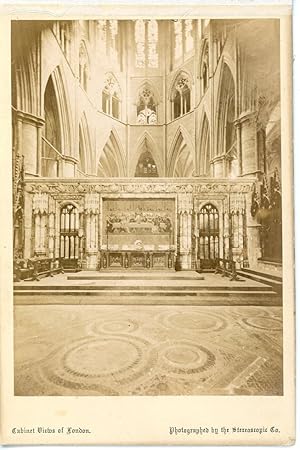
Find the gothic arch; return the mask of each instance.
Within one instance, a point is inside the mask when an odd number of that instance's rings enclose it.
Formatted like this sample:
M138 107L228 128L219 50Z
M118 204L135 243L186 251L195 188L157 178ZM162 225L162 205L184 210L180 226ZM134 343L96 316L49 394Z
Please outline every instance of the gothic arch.
M192 76L188 72L184 70L180 70L175 77L173 82L171 85L171 89L169 93L170 105L170 119L173 120L184 115L188 113L192 110Z
M115 75L111 72L107 72L104 77L104 81L102 87L102 111L107 114L117 119L121 119L122 107L121 109L122 95L120 85Z
M201 89L201 93L203 96L208 87L209 75L209 49L208 40L209 39L205 38L202 44L201 54L200 59L200 73Z
M18 42L16 45L16 54L13 61L15 65L15 70L12 71L13 78L12 79L12 101L14 106L18 109L38 116L38 99L36 85L37 87L36 56L36 50L30 46L29 48L24 48L23 42ZM27 37L26 35L30 32L27 29L25 37L23 33L21 35L25 41L31 42L33 38L30 33Z
M82 206L74 200L72 199L65 199L61 200L58 200L58 209L60 210L64 208L65 206L69 205L69 204L73 206L80 212L82 212Z
M216 151L217 155L225 154L231 152L235 137L235 132L234 121L236 116L235 105L235 84L233 75L227 63L223 61L219 83L217 109L216 117L217 121L216 127L217 131L217 147Z
M134 177L137 165L139 160L142 153L146 151L146 150L150 152L155 163L157 167L158 176L163 176L163 162L160 153L157 149L157 145L150 134L145 130L138 140L135 152L130 165L129 177L130 176Z
M122 177L126 176L126 166L124 156L124 152L122 148L120 140L116 131L112 129L107 140L98 160L97 173L98 177Z
M199 140L200 141L199 156L199 163L200 161L199 170L199 175L203 175L208 176L210 175L210 162L211 158L210 143L210 127L206 112L203 112L202 118L200 122L201 124Z
M86 173L90 173L92 168L92 159L91 144L90 137L89 128L86 115L83 111L79 125L79 168L82 172Z
M179 69L174 76L172 81L169 87L168 94L168 99L170 100L172 99L172 95L176 84L178 81L182 76L187 78L189 80L189 84L190 90L194 82L193 76L191 72L185 69Z
M72 155L73 143L73 130L71 117L70 110L69 98L65 82L63 76L61 68L58 65L51 74L48 79L45 89L44 96L46 93L47 88L50 78L53 85L58 112L58 118L60 126L60 150L62 154L68 155Z
M80 42L79 49L79 79L80 83L84 89L87 92L88 80L90 72L90 60L86 42L83 38Z
M194 158L194 148L190 138L188 134L184 128L180 125L177 130L174 137L169 154L168 163L168 177L191 177L194 173L195 169Z
M160 101L160 96L158 90L150 80L146 79L144 79L140 84L138 87L137 91L137 95L136 98L138 102L140 92L145 88L149 88L153 94L154 98L154 100L156 103L157 105Z
M142 124L149 125L157 124L157 117L159 100L159 96L157 91L151 82L144 80L140 85L137 91L136 102L136 109L137 123Z

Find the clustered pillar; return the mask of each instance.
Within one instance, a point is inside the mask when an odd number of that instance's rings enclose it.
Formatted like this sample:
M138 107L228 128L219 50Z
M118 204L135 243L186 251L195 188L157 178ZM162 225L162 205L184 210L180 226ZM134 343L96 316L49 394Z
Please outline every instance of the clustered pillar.
M99 195L95 193L86 194L85 199L85 206L84 210L86 219L85 224L86 246L86 268L89 270L93 270L97 268L98 260L98 237L99 231L98 231L99 209Z
M34 225L34 254L37 256L46 256L48 239L46 238L47 234L48 218L48 195L45 193L38 193L34 195L32 209L33 207Z
M192 225L193 203L193 198L192 194L178 194L178 205L179 227L179 245L178 262L177 267L183 270L191 270L192 266Z

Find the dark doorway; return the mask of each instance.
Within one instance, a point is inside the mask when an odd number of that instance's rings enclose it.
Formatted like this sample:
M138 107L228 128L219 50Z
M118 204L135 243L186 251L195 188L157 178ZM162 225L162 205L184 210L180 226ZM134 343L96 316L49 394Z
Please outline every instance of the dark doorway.
M199 229L198 251L198 255L200 260L200 265L201 269L213 269L216 264L216 260L219 256L219 214L217 208L211 204L207 204L203 206L198 214L198 221L197 221Z
M77 208L73 204L69 204L61 208L60 219L60 257L63 268L67 270L76 270L78 265L79 249L79 213Z

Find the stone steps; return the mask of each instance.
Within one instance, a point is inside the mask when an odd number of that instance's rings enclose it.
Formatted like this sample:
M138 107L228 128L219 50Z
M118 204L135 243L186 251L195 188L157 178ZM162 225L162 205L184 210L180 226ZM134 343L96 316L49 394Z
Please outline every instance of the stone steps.
M189 291L196 291L209 292L214 291L227 292L272 292L272 287L264 285L256 286L247 286L247 288L240 286L219 286L197 285L176 285L172 284L168 285L157 284L153 285L148 285L144 281L142 285L115 285L111 284L103 285L73 285L69 286L63 285L54 285L50 286L44 285L18 285L14 287L15 294L19 294L24 292L29 293L47 293L64 292L68 291L76 294L79 292L83 292L87 294L88 292L93 291L97 292L104 291L109 293L117 291L123 292L124 291L143 293L150 291L155 291L162 293L166 291L181 292L184 294Z
M105 272L93 272L68 275L60 275L55 278L32 282L24 282L16 283L14 287L14 294L15 304L145 304L216 305L280 305L281 297L273 291L272 286L260 282L252 281L241 278L237 281L232 281L219 275L200 275L195 272L189 271L183 273L172 271L149 273L144 271L140 273L132 272L117 272L113 273Z
M203 280L206 278L203 276L188 276L170 275L144 274L140 274L140 276L133 274L120 275L116 279L121 280L163 280ZM71 281L79 280L82 281L84 280L89 281L116 280L115 275L92 275L86 276L82 275L80 276L67 276L67 279Z
M205 306L214 305L232 305L281 306L281 297L270 291L219 291L211 289L197 292L193 291L154 291L142 292L138 290L125 291L121 290L112 292L108 291L94 291L78 290L76 293L71 290L60 291L54 290L49 290L48 292L28 291L19 291L15 296L15 305L67 304L74 305L91 304L128 305L132 304L149 305L159 304L164 305L201 305Z
M268 279L283 283L282 282L282 277L277 275L269 274L271 273L262 272L255 270L247 268L243 268L242 270L241 268L241 272L245 277L247 273L248 274L254 275L261 276L267 279Z
M276 292L281 295L282 293L282 278L277 276L268 274L266 273L255 271L251 269L243 269L239 271L237 271L237 274L245 278L247 278L257 282L262 283L269 286Z

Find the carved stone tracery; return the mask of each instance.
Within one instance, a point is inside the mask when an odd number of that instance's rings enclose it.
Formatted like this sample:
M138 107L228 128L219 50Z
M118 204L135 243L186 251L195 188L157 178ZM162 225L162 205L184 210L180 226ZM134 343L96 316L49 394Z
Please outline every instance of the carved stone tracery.
M195 194L202 193L219 193L230 192L245 193L250 192L253 184L252 182L235 184L225 183L184 183L126 183L122 182L118 183L105 183L101 182L97 183L48 183L46 184L31 182L26 183L26 191L32 193L46 192L52 194L65 194L69 193L74 195L74 192L83 194L90 193L115 193L119 192L130 193L191 193Z

